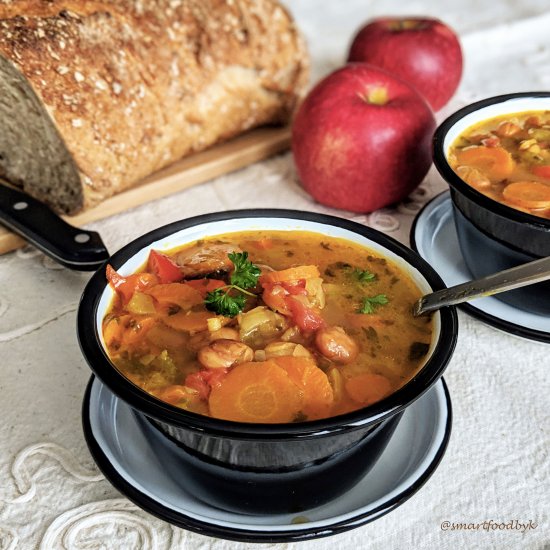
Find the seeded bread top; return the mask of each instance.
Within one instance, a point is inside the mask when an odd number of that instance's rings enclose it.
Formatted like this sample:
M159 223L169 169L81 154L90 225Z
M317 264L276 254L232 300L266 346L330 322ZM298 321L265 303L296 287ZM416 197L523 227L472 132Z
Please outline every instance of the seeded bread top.
M110 1L0 0L0 54L13 65L28 87L25 97L35 95L56 130L46 137L39 127L32 129L34 148L43 149L45 139L61 139L71 159L61 156L54 161L66 168L74 161L76 180L70 186L82 186L81 196L67 205L39 196L61 211L74 212L128 187L152 172L186 155L260 124L286 122L303 90L307 79L307 57L302 40L287 12L274 0L116 0ZM13 181L36 195L41 186L55 187L55 182L25 182L24 172ZM8 177L15 153L8 145L1 173ZM29 102L20 101L20 123L25 124L24 112L29 109ZM0 120L15 116L0 104Z

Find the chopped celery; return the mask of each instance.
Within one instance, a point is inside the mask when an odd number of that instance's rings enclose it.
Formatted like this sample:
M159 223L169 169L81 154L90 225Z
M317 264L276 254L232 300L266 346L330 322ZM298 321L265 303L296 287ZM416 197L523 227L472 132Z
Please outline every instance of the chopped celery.
M154 300L150 295L137 291L133 293L132 297L126 307L126 310L131 313L136 314L144 315L145 314L155 314L156 312Z

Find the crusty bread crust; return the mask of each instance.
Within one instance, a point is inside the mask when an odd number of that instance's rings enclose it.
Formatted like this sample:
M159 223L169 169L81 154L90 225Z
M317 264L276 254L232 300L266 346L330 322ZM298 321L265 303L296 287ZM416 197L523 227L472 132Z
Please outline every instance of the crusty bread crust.
M153 172L189 154L262 124L287 122L307 83L308 61L303 41L288 13L274 0L0 0L0 78L2 91L10 89L14 99L0 101L0 125L14 130L0 138L0 174L61 212L74 213L127 188ZM25 157L34 152L35 158L27 170Z

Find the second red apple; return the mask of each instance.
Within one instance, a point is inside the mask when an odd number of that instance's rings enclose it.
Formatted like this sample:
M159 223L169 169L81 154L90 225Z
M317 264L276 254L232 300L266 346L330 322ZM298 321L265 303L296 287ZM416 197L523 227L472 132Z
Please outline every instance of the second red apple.
M334 72L316 85L303 102L294 120L292 132L292 148L299 177L304 187L319 203L356 212L369 212L402 200L422 181L431 164L431 141L436 124L432 111L424 99L410 85L375 67L360 63L348 65Z
M454 31L440 20L426 17L394 18L373 19L361 28L352 42L348 58L349 62L365 62L384 69L411 84L426 98L435 112L443 107L449 100L457 89L462 73L462 53L459 41Z

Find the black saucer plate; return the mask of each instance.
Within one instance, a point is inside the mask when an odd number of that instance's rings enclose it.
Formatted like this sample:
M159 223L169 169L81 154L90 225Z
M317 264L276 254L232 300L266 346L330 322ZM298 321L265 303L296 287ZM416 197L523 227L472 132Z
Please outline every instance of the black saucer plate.
M177 526L209 536L247 542L276 542L306 540L331 535L363 525L389 512L410 498L428 479L438 465L445 451L450 435L452 420L452 412L449 394L442 378L430 391L406 410L390 442L376 465L355 487L340 497L323 506L294 514L266 514L250 515L233 513L212 506L202 500L200 494L193 494L185 488L186 468L179 468L177 479L173 474L181 450L165 438L136 412L112 393L99 380L92 377L86 391L83 406L83 427L88 446L96 463L110 482L129 499L148 512Z
M428 202L415 218L410 235L411 246L436 270L447 286L452 286L473 279L462 258L454 223L450 193L446 190ZM543 343L550 343L550 317L519 310L493 297L479 298L471 303L458 305L461 309L476 318L496 328L520 337Z

